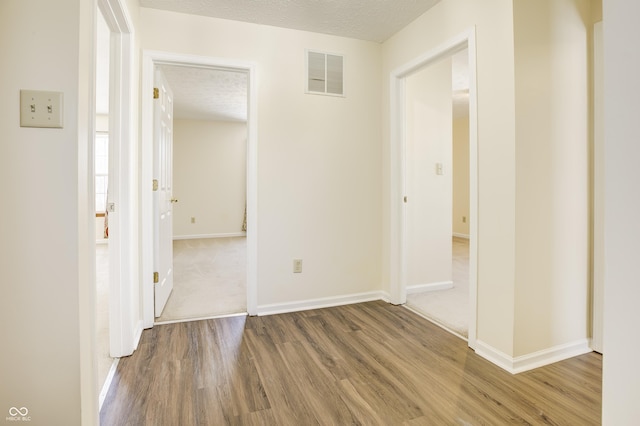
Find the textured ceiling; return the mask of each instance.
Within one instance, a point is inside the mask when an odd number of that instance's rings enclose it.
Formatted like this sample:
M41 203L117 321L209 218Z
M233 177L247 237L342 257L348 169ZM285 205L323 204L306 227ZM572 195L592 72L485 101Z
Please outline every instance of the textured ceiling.
M247 121L247 93L248 82L246 73L193 67L162 65L161 68L174 94L174 117L178 119L186 119L216 121Z
M436 4L440 0L139 0L141 6L207 16L335 35L379 42L384 41ZM179 119L247 121L247 75L242 73L199 68L161 65L174 94L175 103L174 116ZM468 108L468 66L465 55L458 55L453 60L454 116L464 115ZM108 76L103 72L97 84L98 113L106 113L108 108ZM108 41L101 43L99 69L108 69ZM108 39L108 30L99 31L99 40Z
M440 0L139 0L141 6L145 7L253 23L334 35L378 42L383 42L435 5Z

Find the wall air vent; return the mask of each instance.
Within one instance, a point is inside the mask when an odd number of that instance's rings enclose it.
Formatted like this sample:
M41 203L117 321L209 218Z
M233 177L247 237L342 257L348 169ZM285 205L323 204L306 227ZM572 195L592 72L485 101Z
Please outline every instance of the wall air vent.
M343 80L344 72L344 60L343 56L314 51L306 50L306 67L307 71L306 76L306 93L315 94L320 94L336 96L344 96L344 84Z

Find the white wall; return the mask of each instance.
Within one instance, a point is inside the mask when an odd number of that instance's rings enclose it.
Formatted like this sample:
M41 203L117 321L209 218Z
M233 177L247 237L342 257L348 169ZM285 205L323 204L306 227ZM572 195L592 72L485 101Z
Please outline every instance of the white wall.
M567 344L587 344L587 301L589 278L589 213L588 38L587 23L590 19L590 3L586 1L486 1L444 0L383 44L383 76L471 28L476 32L478 99L478 271L477 340L493 354L513 364L516 357ZM383 80L383 135L389 134L387 80ZM389 247L389 230L387 226L382 247ZM384 148L388 154L393 149L385 135ZM383 223L389 225L387 207Z
M412 75L406 79L406 157L407 171L406 175L408 202L406 207L407 221L407 286L442 283L450 283L452 279L452 241L451 237L452 183L452 132L451 59L447 58ZM442 164L444 174L438 175L436 171L436 163Z
M10 406L28 407L32 425L98 425L97 389L95 362L95 318L93 204L91 179L92 99L92 48L96 9L94 2L67 0L53 2L41 0L8 0L0 3L0 51L4 52L0 68L0 92L5 94L0 102L0 126L3 132L3 142L0 146L0 177L9 184L4 194L11 199L11 207L3 209L0 225L0 252L7 254L0 260L3 276L0 291L0 339L3 343L0 370L0 410L7 416ZM64 129L19 128L19 90L23 88L60 91L64 93ZM137 17L137 0L126 0L127 5L134 23ZM132 103L136 109L137 98Z
M174 120L174 190L173 197L178 199L173 210L173 226L174 236L180 237L193 236L210 236L241 233L246 199L246 164L247 124L242 122L232 122L188 120ZM191 217L195 217L195 223L191 223Z
M638 304L640 293L637 264L640 257L640 221L640 196L637 186L640 181L640 126L638 100L640 96L640 53L635 42L640 36L637 18L640 14L640 3L634 1L614 0L603 0L604 55L605 61L604 92L605 136L605 283L603 381L603 424L607 426L636 424L640 416L640 371L637 367L640 343L636 337L637 326L640 322L640 310Z
M587 339L588 331L590 268L590 211L589 74L590 0L519 0L514 2L514 18L516 102L516 290L514 355L518 356Z
M249 61L256 63L258 79L258 306L380 290L381 157L380 132L380 44L306 32L141 8L141 27L142 47L148 49ZM304 53L306 48L345 54L345 98L304 94ZM292 274L293 258L303 258L303 274Z
M513 332L515 216L515 131L513 53L513 13L511 3L500 0L477 1L469 0L444 0L383 44L383 108L382 127L384 158L388 160L392 147L389 140L389 76L392 71L470 29L476 28L477 46L479 179L479 240L477 338L505 353L511 354L513 350ZM383 267L385 286L391 285L389 262L390 238L390 165L387 160L384 164L383 186L385 196L383 204Z
M89 141L86 125L90 118L85 113L88 105L86 71L91 56L81 40L91 40L91 26L78 26L93 14L91 7L77 0L63 0L56 2L33 0L7 0L0 3L0 51L4 52L0 66L0 127L3 133L0 148L0 178L5 184L4 196L9 202L2 210L0 224L0 268L3 274L0 289L0 341L2 345L2 362L0 366L0 411L5 418L11 406L28 408L33 425L56 424L80 425L82 398L91 398L91 387L96 381L80 373L88 361L86 343L80 339L90 337L90 320L81 329L81 306L90 304L90 295L81 288L92 285L87 279L90 266L88 260L89 241L94 241L88 223L90 216L86 193L80 193L79 148ZM64 92L64 129L19 128L19 89L50 90ZM90 393L81 396L81 386ZM94 403L83 408L97 408Z
M469 118L468 117L454 117L453 122L453 200L452 219L453 233L460 235L469 235L470 205L469 144ZM466 222L463 221L463 217L466 217Z

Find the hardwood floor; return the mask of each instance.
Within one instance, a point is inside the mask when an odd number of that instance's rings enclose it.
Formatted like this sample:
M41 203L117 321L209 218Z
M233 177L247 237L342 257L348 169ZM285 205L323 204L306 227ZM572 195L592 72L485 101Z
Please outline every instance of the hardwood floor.
M600 425L601 407L601 355L592 353L514 376L476 355L463 341L404 308L380 302L369 303L263 317L234 317L157 326L144 332L139 349L130 357L122 359L101 413L101 425L353 425L478 425L533 424Z

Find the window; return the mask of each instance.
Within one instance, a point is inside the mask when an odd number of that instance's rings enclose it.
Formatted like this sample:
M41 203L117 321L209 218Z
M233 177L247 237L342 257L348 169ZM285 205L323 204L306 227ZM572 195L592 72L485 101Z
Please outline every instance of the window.
M97 132L95 138L94 164L95 178L95 208L97 214L106 212L108 181L108 164L109 142L107 133Z
M337 96L344 96L344 86L343 82L344 68L344 60L343 56L313 51L307 51L307 93L332 95Z

